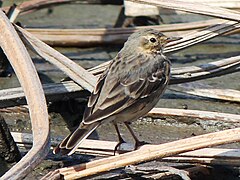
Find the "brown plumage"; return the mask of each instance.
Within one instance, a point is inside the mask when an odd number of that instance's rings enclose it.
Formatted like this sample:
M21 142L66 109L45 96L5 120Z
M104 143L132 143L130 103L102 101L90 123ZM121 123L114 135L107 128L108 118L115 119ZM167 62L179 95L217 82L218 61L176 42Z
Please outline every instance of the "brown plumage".
M54 153L63 152L61 153L71 155L85 138L87 138L97 127L103 123L111 122L114 124L119 136L119 141L123 141L120 135L117 127L117 123L124 123L130 131L137 143L139 142L127 123L135 120L149 112L156 104L165 90L169 81L170 75L170 62L167 57L163 54L163 49L167 43L173 40L173 39L167 37L158 31L151 29L144 29L132 34L124 45L122 49L112 61L108 68L103 73L100 77L96 86L90 97L82 122L76 130L68 136L54 149Z

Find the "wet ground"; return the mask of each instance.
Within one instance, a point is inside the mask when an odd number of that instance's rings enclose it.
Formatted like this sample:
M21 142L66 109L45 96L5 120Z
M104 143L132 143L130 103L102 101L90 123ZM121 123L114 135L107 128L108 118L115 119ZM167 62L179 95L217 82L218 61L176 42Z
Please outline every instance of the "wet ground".
M24 27L81 28L111 27L114 25L120 10L120 6L106 5L102 6L98 5L64 5L38 11L31 14L21 16L17 19ZM144 118L133 123L134 130L137 132L141 139L148 142L157 144L172 141L179 139L235 127L239 124L234 124L211 121L197 121L193 119L188 122L174 119L158 119ZM202 64L220 59L239 55L240 43L240 35L231 35L233 36L220 37L200 44L175 54L170 57L174 68L178 67ZM238 103L232 103L186 95L167 90L163 97L156 106L161 107L177 108L181 109L185 108L199 110L240 114L240 107ZM95 48L55 48L85 68L89 68L97 65L109 60L114 57L121 47L99 47ZM71 130L81 120L78 109L70 110L72 105L60 102L57 106L60 106L61 112L54 112L54 107L50 114L51 122L51 133L55 136L66 136L69 132L68 126ZM50 153L48 157L27 179L34 179L43 175L50 170L88 160L93 157L79 156L75 155L71 157L54 156ZM63 73L52 65L37 57L33 56L34 61L40 77L43 83L57 82L66 77ZM21 111L21 113L0 113L4 116L12 131L27 132L31 131L28 114ZM202 83L209 84L216 88L226 88L240 90L240 72L223 76L200 81ZM186 22L207 19L205 16L192 15L170 16L162 16L165 23L182 22ZM98 128L97 132L100 139L109 140L117 140L116 133L111 125L107 124ZM3 89L19 86L18 80L13 74L11 78L0 78L0 88ZM127 131L123 127L122 132L125 139L130 140ZM229 147L240 148L239 144L231 144L224 147ZM72 103L82 104L78 101Z

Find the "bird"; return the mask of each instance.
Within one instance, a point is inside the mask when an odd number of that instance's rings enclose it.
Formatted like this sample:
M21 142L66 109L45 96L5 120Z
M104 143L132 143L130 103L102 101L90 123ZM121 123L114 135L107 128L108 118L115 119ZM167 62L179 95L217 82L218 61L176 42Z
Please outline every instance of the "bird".
M113 123L117 133L119 142L116 147L125 141L121 136L118 127L118 123L123 123L128 129L135 141L135 147L139 146L142 142L136 136L130 126L131 122L145 115L155 106L166 89L170 79L171 62L164 53L164 49L168 43L180 39L173 37L168 37L157 30L146 28L137 31L130 35L122 48L99 78L95 87L90 97L86 108L84 112L83 119L77 129L71 133L60 143L54 148L53 153L58 153L72 155L81 143L85 139L97 128L102 124L107 123Z

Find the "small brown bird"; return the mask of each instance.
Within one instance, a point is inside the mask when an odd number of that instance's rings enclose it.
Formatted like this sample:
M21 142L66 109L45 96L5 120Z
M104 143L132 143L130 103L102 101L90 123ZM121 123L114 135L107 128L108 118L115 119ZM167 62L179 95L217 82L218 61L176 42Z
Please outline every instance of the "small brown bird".
M144 29L132 34L125 43L122 49L112 61L108 68L103 73L100 77L94 90L91 95L81 123L77 129L69 135L54 149L54 153L62 152L60 153L70 155L74 153L76 149L81 143L85 139L99 126L103 123L113 123L117 132L119 140L119 145L124 141L121 136L118 129L117 123L124 123L134 138L136 143L136 147L141 143L135 135L129 125L130 122L136 120L150 111L156 104L165 90L169 81L170 75L170 68L171 64L167 57L163 54L163 50L166 44L177 39L167 37L158 31L151 29Z

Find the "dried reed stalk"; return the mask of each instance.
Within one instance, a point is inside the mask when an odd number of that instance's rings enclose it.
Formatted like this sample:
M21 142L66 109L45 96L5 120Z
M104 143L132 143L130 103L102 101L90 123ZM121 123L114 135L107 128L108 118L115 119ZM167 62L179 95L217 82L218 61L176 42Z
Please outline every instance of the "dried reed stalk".
M177 68L179 69L174 72L173 71L172 77L170 81L170 85L172 84L176 84L190 82L198 80L221 76L227 74L239 71L240 63L240 56L235 56L237 57L233 57L225 59L221 61L217 61L210 63L207 64L207 66L201 65L197 67L198 66L193 66L191 67L195 69L190 70L191 66L187 67L186 69L184 68ZM222 64L220 63L224 63L224 65ZM216 66L213 65L218 65ZM187 72L185 73L182 72Z
M60 101L63 99L69 99L81 97L86 97L89 93L83 90L79 85L72 81L64 81L66 82L59 83L55 83L43 84L43 89L48 102L51 102ZM4 89L0 90L0 108L4 108L22 105L26 104L25 97L23 90L21 87L18 87L14 88ZM3 112L5 110L0 110L1 111Z
M36 74L30 59L24 47L19 40L17 35L2 12L0 10L2 28L1 29L2 40L0 41L1 45L11 62L23 86L30 109L30 113L32 121L34 142L34 146L24 158L16 165L12 168L11 173L7 172L2 179L15 178L13 177L20 178L24 176L45 156L48 145L49 131L47 114L45 101L39 79L33 74ZM75 178L84 177L101 172L124 166L128 164L137 163L151 160L155 158L160 158L199 148L239 141L240 139L240 128L235 128L237 129L228 130L195 137L182 140L165 144L148 147L146 146L134 152L128 153L115 157L88 163L80 166L80 168L86 169L73 174L63 174L67 178ZM190 3L184 3L176 1L168 2L163 0L159 1L153 0L149 1L145 1L134 1L137 2L143 2L170 8L192 12L239 21L240 17L238 13L231 11L227 11L224 9L214 7L214 9L204 5L194 6L190 6ZM66 61L68 59L55 54L54 50L49 53L50 49L39 41L36 43L40 43L41 48L37 49L39 54L53 62L60 63L50 56L59 56ZM92 90L92 88L95 84L95 77L84 71L84 73L80 76L84 80L79 83L88 90ZM26 79L24 71L31 72L31 77ZM87 83L89 82L85 79L90 76L94 79L92 83ZM10 47L6 42L11 43L11 50ZM78 74L76 73L75 79L77 79ZM45 46L45 51L43 51L43 46ZM65 69L66 64L61 69ZM34 164L29 165L29 161ZM14 54L12 53L12 49L14 49ZM73 76L71 71L69 74ZM226 32L230 31L228 28ZM76 65L74 64L71 68Z
M38 10L39 9L45 8L47 7L51 7L49 6L60 4L73 2L78 0L28 0L30 1L23 2L19 5L18 6L19 10L20 8L21 13L27 13ZM2 9L7 12L10 8L11 7L3 7Z
M177 119L188 118L192 118L200 120L212 120L225 122L232 123L237 123L236 127L240 121L240 115L224 113L214 112L207 111L193 110L176 109L168 108L154 108L146 115L153 118L166 117L173 117Z
M237 0L227 0L229 1L221 0L198 0L198 3L203 3L214 6L227 8L231 9L240 8L240 2ZM196 2L195 0L187 0L187 2L197 3Z
M240 67L240 56L235 56L237 57L233 57L220 60L197 66L190 66L178 68L172 68L172 69L171 77L169 85L176 84L190 82L198 80L205 79L209 78L223 75L239 71ZM98 75L102 73L108 66L110 62L111 61L108 61L90 69L89 71L95 75Z
M33 34L38 38L48 44L52 46L68 46L87 47L104 45L113 44L123 44L132 33L140 29L147 28L152 28L160 31L167 35L172 36L181 36L186 34L190 31L204 28L208 26L214 25L226 22L228 22L224 20L215 19L213 20L209 20L196 22L186 23L182 23L167 25L169 24L158 26L143 26L131 28L109 28L87 29L41 29L31 28L25 29Z
M225 149L221 150L215 149L202 149L197 152L190 152L173 157L163 158L184 152L211 146L234 142L240 140L240 128L235 129L222 131L194 137L172 142L159 145L146 145L140 148L139 150L114 157L107 158L71 167L58 169L58 170L48 174L45 178L58 177L62 176L66 179L75 179L92 176L92 175L108 171L117 168L131 164L137 164L144 161L149 161L153 159L162 158L163 161L172 161L176 162L178 159L182 162L199 162L207 164L219 164L221 163L229 165L239 165L239 150L229 150ZM240 115L227 114L202 111L186 110L169 109L161 108L155 108L147 115L153 117L161 117L167 114L170 116L185 117L189 117L198 119L211 120L216 120L228 122L239 123ZM109 143L106 147L110 147ZM108 143L104 142L105 146Z
M20 179L27 175L31 170L35 168L38 164L47 154L49 150L49 125L47 109L43 90L35 68L27 51L13 27L4 13L0 9L0 22L1 26L0 31L0 45L5 53L11 64L21 84L29 106L29 110L31 119L33 136L33 146L29 152L15 165L7 172L0 179Z
M30 33L23 29L19 27L15 26L22 40L28 48L29 48L44 59L55 65L72 79L85 89L86 89L91 92L92 92L95 86L97 81L96 77L70 59L60 53L49 46L35 37Z
M54 64L61 69L75 81L79 83L83 87L91 91L96 83L96 78L79 66L77 65L66 57L62 55L58 52L45 44L24 30L16 26L19 32L20 36L27 46L44 58ZM214 37L220 34L228 32L239 28L240 23L230 22L225 22L227 23L217 25L206 29L206 30L194 33L187 36L175 43L170 44L168 48L166 49L166 53L174 52L179 50L185 48ZM187 82L200 79L217 76L221 75L233 70L239 66L239 57L228 58L225 63L225 67L222 66L221 68L217 67L214 63L209 65L207 68L203 66L199 68L199 67L194 68L198 71L196 74L191 73L190 72L191 76L186 76L186 73L181 73L186 69L182 68L182 72L178 74L176 80L172 79L171 83ZM103 63L105 64L94 68L94 73L99 74L107 67L108 63ZM228 64L228 62L234 62L235 63Z
M239 57L234 57L225 59L198 66L193 66L177 68L172 68L172 78L169 84L180 84L187 81L189 82L198 79L203 79L211 77L214 77L214 75L221 75L234 72L239 70ZM176 86L169 86L169 89L186 93L201 96L208 98L212 98L220 100L232 101L233 102L239 102L239 91L231 89L210 89L206 89L206 86L196 89L196 85L187 85L183 84ZM76 82L70 81L66 82L53 84L47 84L43 85L43 88L48 101L54 101L61 100L63 95L69 97L67 98L81 97L87 94L81 90L84 90L75 83ZM24 99L24 94L22 88L18 87L19 88L12 88L8 89L0 90L0 106L1 108L20 105L26 103ZM93 68L88 71L92 73L97 76L100 72L99 69ZM106 67L104 65L103 69Z
M215 165L224 166L230 166L239 167L240 165L240 158L233 159L229 158L224 158L206 157L181 157L176 156L172 157L164 158L163 161L179 163L191 163L195 164L195 163L199 164L203 164L217 166ZM211 149L207 149L209 150L210 153L211 151ZM203 154L199 154L200 156Z
M10 8L7 13L7 17L8 17L11 23L13 23L19 14L20 12L20 10L14 3Z
M215 165L240 166L240 149L218 148L205 148L196 150L183 153L170 157L165 158L159 160L161 161L167 162L184 163L198 163L202 164ZM99 157L114 156L114 150L118 142L109 141L95 140L86 139L77 150L76 153L99 156ZM33 141L32 138L32 134L27 133L11 132L15 142L17 143L19 147L29 149ZM133 150L134 145L128 144L124 144L123 146L121 145L119 150L116 151L115 154L118 153L122 154ZM62 138L51 136L51 144L54 148L62 139ZM152 145L147 145L150 146Z
M208 26L212 26L229 23L228 21L224 20L212 19L214 20L209 20L197 22L186 23L182 23L157 26L143 26L131 28L110 28L88 29L41 29L31 28L25 29L33 34L38 38L48 44L52 46L60 46L64 47L65 46L70 47L68 46L81 47L88 47L113 44L123 44L132 33L140 29L147 28L152 28L160 31L169 36L184 36L194 30L199 30ZM229 34L235 33L239 33L239 28L235 28L235 30L230 32ZM231 22L233 25L237 23ZM230 27L230 24L226 25ZM194 38L192 41L196 41ZM182 43L180 47L183 45ZM222 28L224 27L219 27Z
M137 164L143 162L150 161L154 159L157 159L175 155L181 153L203 148L224 144L233 143L240 141L240 128L235 128L237 129L232 129L193 137L171 142L158 145L146 145L135 151L127 153L112 157L102 159L93 161L88 163L85 163L71 167L66 168L62 168L50 173L42 179L48 179L52 177L62 177L65 179L73 179L84 178L108 171L126 166L132 164Z
M235 126L237 127L239 125L240 121L240 115L224 113L206 111L192 110L177 109L167 108L154 108L145 116L150 117L155 119L156 118L173 118L177 120L188 119L192 119L206 121L216 121L226 123L230 123ZM114 154L114 150L117 143L118 142L113 142L90 140L85 140L81 145L78 150L78 151L82 153L86 153L106 155L112 155ZM32 139L31 135L24 133L13 133L14 139L15 141L19 143L30 144L32 143ZM119 152L133 150L134 146L124 146L126 145L122 146L121 147ZM51 137L51 141L53 146L57 145L61 139L55 137Z
M95 3L94 1L90 2L89 1L73 0L30 0L26 2L22 2L19 6L19 9L20 7L22 13L30 13L37 10L55 5L67 3L70 3L78 1L78 3L82 3L84 4L89 3L93 4ZM239 8L239 4L237 0L227 1L228 2L219 1L219 2L215 0L211 1L201 0L203 1L198 1L198 3L204 3L208 5L220 7L230 8L233 9L237 9ZM111 2L113 4L121 4L121 1L117 2L119 0L115 0L115 2ZM8 9L11 7L3 7L3 10L8 11ZM188 0L187 2L196 4L195 3L194 1L190 1ZM186 4L186 0L185 2Z
M194 3L185 1L171 0L172 1L164 0L127 0L129 1L139 3L152 5L161 7L166 8L183 11L193 13L204 15L206 15L219 18L224 19L236 21L238 22L240 19L240 13L237 11L231 10L224 8L214 6L206 5L208 4Z
M230 58L220 61L209 63L206 68L205 65L203 65L199 67L195 66L193 67L179 68L175 70L176 72L173 69L172 76L177 75L176 81L180 82L189 82L189 81L198 79L204 76L207 77L212 77L218 75L218 76L226 73L230 71L231 72L235 71L239 69L239 56L234 57ZM240 28L240 23L227 21L222 22L224 23L220 23L209 27L200 31L196 31L189 34L186 34L182 39L177 41L173 43L169 43L169 44L165 49L165 53L166 53L170 54L181 50L199 43L215 37L222 34L233 31ZM99 65L91 69L92 73L96 75L96 74L100 74L103 72L110 62L110 61ZM191 68L196 74L189 72L191 76L187 76L187 71L191 71ZM171 83L175 84L175 80L171 80L173 81L169 83ZM220 65L223 69L223 70L218 69ZM177 80L177 78L179 78L182 80Z
M194 31L188 34L186 34L183 38L178 41L173 42L168 44L168 45L164 50L165 53L170 53L178 51L189 47L199 43L213 38L223 34L228 33L235 30L240 28L240 23L238 22L228 21L224 21L224 22L210 26L199 31Z
M211 77L218 76L234 72L239 70L240 57L234 57L225 59L204 64L197 66L192 66L177 68L172 68L172 76L170 84L179 84L183 82L187 82L194 81L198 79L203 79ZM81 91L84 90L75 83L71 81L61 83L53 84L49 84L43 85L44 91L49 101L55 101L61 99L63 95L68 96L69 98L85 96L83 95L87 94ZM230 89L214 90L196 90L196 87L192 88L183 84L183 85L177 87L175 86L169 86L170 89L187 93L196 95L200 95L204 97L230 101L239 102L239 91ZM17 88L12 88L8 89L0 90L0 107L17 106L15 105L25 104L24 98L24 94L21 87ZM96 67L87 70L91 73L97 76L104 70L108 64L108 62ZM64 63L69 63L68 67L72 66L71 65L71 61L69 60ZM81 83L80 79L76 79L80 83ZM58 66L59 62L55 64Z
M206 84L195 83L191 82L192 83L187 83L175 85L170 86L169 89L174 91L181 92L198 96L209 98L218 99L234 102L240 102L240 91L231 89L221 89L210 86Z
M82 68L78 66L67 58L45 44L24 30L16 26L22 39L25 43L29 47L38 54L47 60L56 65L72 78L74 80L80 84L83 87L91 91L95 85L96 81L96 78ZM225 21L217 25L212 26L202 31L193 33L184 37L183 39L175 43L170 44L168 48L166 48L166 53L171 53L190 46L214 37L218 35L238 29L239 29L240 23L234 22ZM180 75L180 80L176 80L179 82L187 82L200 79L207 77L211 77L222 74L227 71L233 67L234 68L238 67L238 62L229 67L226 67L226 71L216 71L216 68L212 71L206 71L202 68L203 73L197 73L196 75L190 74L192 76ZM101 72L103 70L102 65L100 69L97 73ZM176 81L172 80L172 83L177 83ZM59 64L59 60L61 61Z

